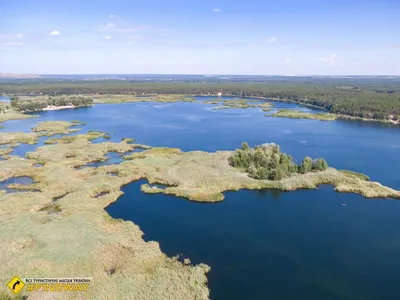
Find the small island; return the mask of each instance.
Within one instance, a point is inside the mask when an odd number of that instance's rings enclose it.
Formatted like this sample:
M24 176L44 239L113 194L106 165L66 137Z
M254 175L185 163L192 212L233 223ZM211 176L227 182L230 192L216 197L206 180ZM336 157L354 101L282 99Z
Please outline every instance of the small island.
M325 121L332 121L337 119L337 115L330 113L311 113L300 111L289 109L281 109L283 110L279 110L275 113L270 114L266 114L265 116L272 117L293 118L298 119L309 119Z

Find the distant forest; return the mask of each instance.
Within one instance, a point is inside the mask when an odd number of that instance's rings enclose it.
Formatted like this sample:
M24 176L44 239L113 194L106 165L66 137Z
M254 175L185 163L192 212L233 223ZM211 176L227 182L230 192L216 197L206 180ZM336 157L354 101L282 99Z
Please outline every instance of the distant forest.
M332 113L342 114L357 117L380 119L388 119L392 117L400 120L400 78L378 78L337 78L293 78L277 77L280 79L272 78L263 82L236 82L224 80L202 81L144 82L117 80L102 80L96 81L74 80L65 81L37 80L20 80L0 82L0 93L15 95L42 94L53 96L63 94L136 94L140 95L147 94L161 94L216 95L219 91L226 95L230 95L242 97L263 97L300 103L323 108Z

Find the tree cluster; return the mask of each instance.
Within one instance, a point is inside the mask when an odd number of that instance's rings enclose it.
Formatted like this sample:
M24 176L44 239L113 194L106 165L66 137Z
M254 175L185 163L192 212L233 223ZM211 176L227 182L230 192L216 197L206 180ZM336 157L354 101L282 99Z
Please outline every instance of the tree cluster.
M20 111L27 112L32 112L40 110L50 105L57 106L66 106L71 104L75 106L87 106L93 104L93 99L87 97L77 96L67 97L61 96L63 97L52 97L36 99L28 100L20 100L13 98L10 99L11 106L15 109Z
M281 152L280 147L274 143L261 145L250 148L246 142L244 142L241 149L237 149L230 159L230 164L234 167L242 170L248 173L250 177L257 179L270 180L280 180L290 176L295 173L299 173L303 174L314 171L322 171L327 169L328 165L325 160L320 158L313 160L309 157L305 157L300 165L296 164L291 156Z

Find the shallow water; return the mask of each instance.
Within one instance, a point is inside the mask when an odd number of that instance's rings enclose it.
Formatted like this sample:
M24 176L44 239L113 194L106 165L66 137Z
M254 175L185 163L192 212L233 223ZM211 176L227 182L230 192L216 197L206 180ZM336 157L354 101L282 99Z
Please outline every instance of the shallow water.
M275 190L227 192L225 201L215 204L201 204L163 195L149 195L139 192L141 182L124 186L124 195L106 209L113 217L131 220L140 226L147 240L158 240L164 252L171 256L182 253L195 263L204 262L212 267L209 278L212 299L397 299L397 274L400 270L400 263L397 258L400 248L400 201L388 200L368 200L356 195L335 193L329 185L314 191L305 190L283 193ZM329 122L266 117L260 108L211 110L214 105L195 103L127 103L97 105L93 107L40 113L40 119L5 122L3 131L28 131L37 121L54 120L80 120L87 123L82 132L90 130L113 132L110 140L118 142L124 137L134 137L138 143L154 146L178 147L185 151L194 150L214 151L219 150L234 150L245 140L251 146L272 141L280 145L282 150L299 160L306 156L325 158L332 167L366 173L373 180L400 190L400 126L341 120ZM272 102L279 108L313 110L290 103Z
M0 190L6 190L7 193L11 193L22 192L26 190L22 190L9 188L7 186L11 184L30 185L34 183L33 179L30 177L22 176L24 177L13 177L7 180L0 182Z

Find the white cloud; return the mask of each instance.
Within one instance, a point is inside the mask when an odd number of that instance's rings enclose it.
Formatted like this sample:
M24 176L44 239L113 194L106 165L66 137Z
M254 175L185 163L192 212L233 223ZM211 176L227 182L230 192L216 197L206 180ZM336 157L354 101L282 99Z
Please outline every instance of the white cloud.
M132 45L132 42L130 41L129 40L128 45Z
M21 46L24 44L20 42L6 42L1 44L4 46L11 47L17 46Z
M112 14L110 14L109 17L112 18L116 18L116 15Z
M268 43L272 44L277 42L279 40L277 38L273 36L274 37L270 37L267 41Z
M0 39L12 39L17 38L21 38L24 36L21 34L0 34Z
M213 11L215 13L217 13L221 11L221 9L219 8L214 8Z
M286 59L285 61L288 65L289 63L290 65L291 61L290 59Z
M336 54L333 54L329 57L323 57L318 59L319 61L330 62L335 62Z
M104 36L103 39L108 40L112 39L111 38L111 36Z
M51 36L59 36L60 34L60 32L58 31L53 31L48 35Z
M109 22L103 25L99 25L97 28L98 31L109 32L136 32L141 31L148 30L152 29L152 26L148 25L144 25L132 26L129 24L121 20L117 22Z

